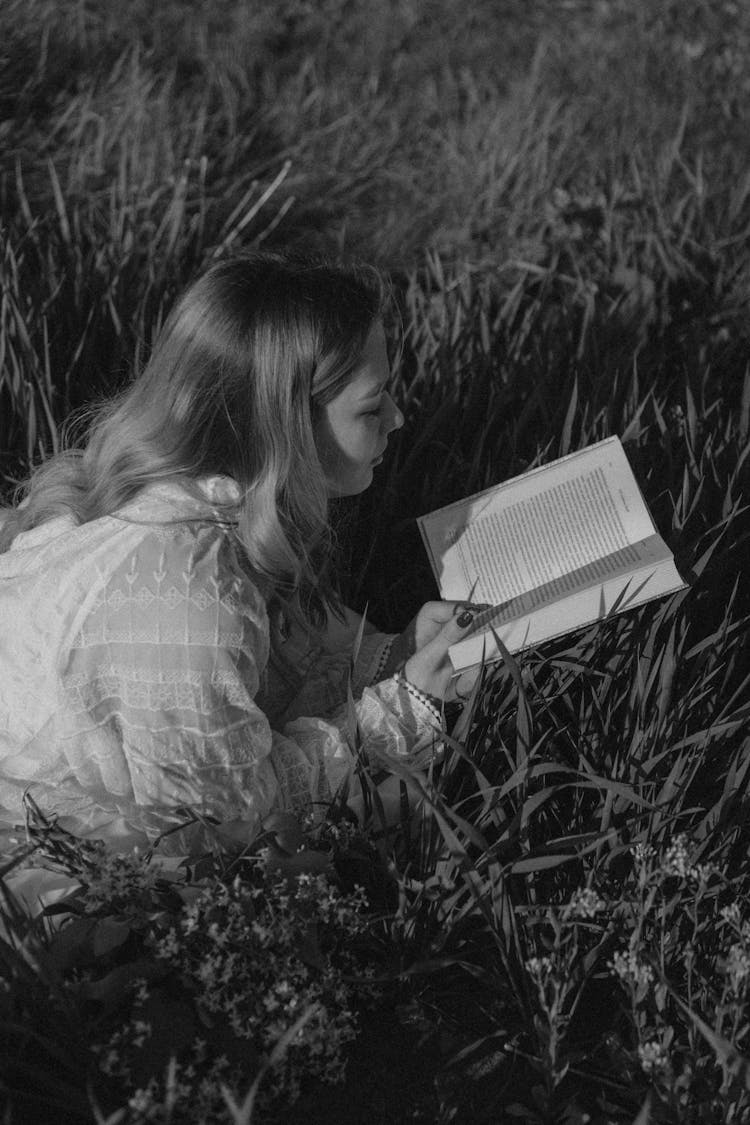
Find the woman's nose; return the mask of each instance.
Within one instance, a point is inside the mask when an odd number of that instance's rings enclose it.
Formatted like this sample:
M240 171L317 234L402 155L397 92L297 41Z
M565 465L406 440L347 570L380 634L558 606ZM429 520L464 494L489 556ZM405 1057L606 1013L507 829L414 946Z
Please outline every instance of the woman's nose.
M396 405L389 393L388 395L389 415L387 425L388 433L396 429L400 429L404 424L404 415Z

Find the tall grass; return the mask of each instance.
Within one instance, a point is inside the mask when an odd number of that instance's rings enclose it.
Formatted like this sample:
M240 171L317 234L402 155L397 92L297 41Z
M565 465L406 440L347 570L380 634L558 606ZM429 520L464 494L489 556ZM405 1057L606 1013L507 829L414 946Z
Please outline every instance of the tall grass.
M0 13L0 206L0 466L5 486L60 444L63 419L137 371L176 291L214 257L259 244L300 244L375 259L393 279L394 392L408 419L370 493L340 512L347 598L395 630L435 591L413 517L613 432L621 435L638 479L689 587L679 595L493 666L447 742L445 758L423 781L423 815L390 841L379 834L374 797L371 846L342 862L379 903L371 927L379 975L401 981L402 1018L442 1059L420 1109L429 1120L741 1121L748 1119L748 1046L743 1014L750 974L747 843L748 788L750 379L747 358L750 162L742 122L750 91L745 8L696 0L682 16L665 0L509 7L480 3L460 15L449 3L359 2L162 5L10 0ZM85 1046L73 1031L91 1015L55 959L71 937L34 935L7 903L6 922L19 941L2 945L4 1042L14 1043L13 1072L5 1078L12 1106L31 1082L43 1083L35 1111L54 1120L59 1104L90 1120ZM249 1120L269 1058L225 1099L227 1120ZM44 1085L33 1052L56 1064L59 1081ZM102 906L95 922L112 935L112 903ZM141 1121L133 1108L114 1106L111 1121ZM318 1088L299 1102L301 1116L323 1096ZM129 945L106 952L128 965Z

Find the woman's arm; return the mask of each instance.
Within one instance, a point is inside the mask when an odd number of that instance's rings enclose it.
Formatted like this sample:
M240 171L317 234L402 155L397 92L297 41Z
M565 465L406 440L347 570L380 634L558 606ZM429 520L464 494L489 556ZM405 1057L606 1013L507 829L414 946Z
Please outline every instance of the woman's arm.
M281 659L296 671L298 684L295 691L287 696L282 712L287 720L304 714L331 715L345 703L349 685L356 700L360 697L364 689L385 678L385 668L395 635L382 632L356 612L344 606L343 620L330 611L324 630L293 628L280 650ZM284 698L284 674L273 667L269 671L270 678L281 677L276 691L271 690L271 697ZM355 652L355 645L361 628L361 638Z

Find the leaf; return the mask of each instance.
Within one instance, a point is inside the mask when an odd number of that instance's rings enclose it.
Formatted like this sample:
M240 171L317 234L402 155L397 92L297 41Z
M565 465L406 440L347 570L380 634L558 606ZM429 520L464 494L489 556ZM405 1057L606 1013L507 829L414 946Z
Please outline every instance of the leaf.
M93 952L95 957L102 957L123 945L131 934L131 926L129 922L118 918L108 917L96 922L93 934Z
M278 849L292 855L305 846L306 839L305 834L296 816L292 813L279 811L272 814L263 821L263 829L274 835L274 843Z
M571 852L567 853L549 853L525 857L511 864L510 871L515 874L529 873L553 868L577 858L578 852Z
M578 380L576 375L574 379L573 388L562 429L559 448L559 455L564 456L570 451L571 441L572 428L577 408L578 400Z
M743 446L746 441L750 432L750 366L747 366L745 370L738 428L739 443Z
M170 969L150 959L142 958L115 968L98 980L86 982L81 986L84 995L103 1004L105 1011L110 1012L130 1001L136 986L141 980L150 981L162 979L168 974Z
M685 388L687 421L687 435L689 439L689 447L692 451L696 449L697 433L698 423L696 405L689 384L686 384Z
M651 1106L652 1096L649 1090L639 1112L633 1120L632 1125L649 1125L651 1118Z
M296 880L300 874L333 874L332 858L330 853L307 848L292 855L270 848L266 864L268 872L278 872L290 880Z
M270 1054L263 1062L243 1101L238 1103L227 1086L222 1083L220 1089L225 1102L232 1116L233 1125L251 1125L254 1116L253 1111L259 1087L267 1071L282 1060L287 1051L306 1023L319 1014L321 1005L313 1003L303 1013L296 1022L281 1035Z
M96 924L95 920L88 918L75 918L56 933L42 957L46 967L61 974L66 972L92 953L92 937Z
M532 727L531 714L527 699L519 666L493 626L490 631L500 654L504 665L510 674L517 689L517 701L516 724L517 741L516 766L520 767L526 764L531 750L532 740Z
M68 898L58 901L45 906L42 912L42 916L47 917L53 917L61 915L75 915L80 916L83 912L83 896L77 891Z
M307 966L321 971L325 970L325 960L323 956L318 938L317 926L311 922L294 942L294 950L301 961Z
M721 1066L735 1077L740 1079L746 1090L750 1090L750 1060L739 1053L733 1044L715 1031L690 1007L686 1004L682 1000L668 984L664 981L677 1004L688 1017L713 1050L717 1060Z

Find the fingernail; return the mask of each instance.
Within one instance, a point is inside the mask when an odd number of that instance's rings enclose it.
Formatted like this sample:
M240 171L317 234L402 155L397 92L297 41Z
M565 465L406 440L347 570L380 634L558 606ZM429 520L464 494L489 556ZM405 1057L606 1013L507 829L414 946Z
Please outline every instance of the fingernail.
M474 615L471 611L466 610L459 614L456 620L459 627L466 628L473 623Z

